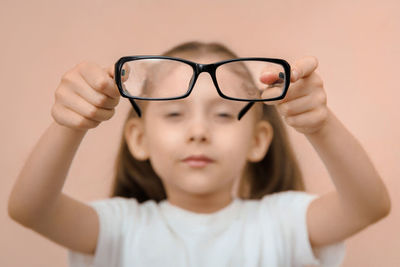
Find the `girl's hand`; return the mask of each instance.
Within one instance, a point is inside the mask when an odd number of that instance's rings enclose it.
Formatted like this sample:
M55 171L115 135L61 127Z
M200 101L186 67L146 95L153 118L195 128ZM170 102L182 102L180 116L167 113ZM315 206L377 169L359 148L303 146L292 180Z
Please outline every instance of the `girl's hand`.
M111 118L115 112L114 107L119 103L120 95L117 87L113 79L114 73L114 65L110 66L108 69L102 68L98 65L92 62L85 61L80 63L63 75L55 93L55 102L50 113L57 123L77 130L87 130L96 127L103 121Z
M276 105L278 112L283 116L285 121L299 132L306 134L310 134L315 133L323 128L328 118L327 97L323 87L323 82L320 76L315 71L318 65L318 62L316 58L312 56L308 56L296 61L291 67L292 71L291 76L291 83L284 99L273 101L266 101L263 103ZM261 74L260 81L266 84L270 84L274 82L273 77L278 77L276 73L274 73L269 70ZM262 95L267 95L268 88Z

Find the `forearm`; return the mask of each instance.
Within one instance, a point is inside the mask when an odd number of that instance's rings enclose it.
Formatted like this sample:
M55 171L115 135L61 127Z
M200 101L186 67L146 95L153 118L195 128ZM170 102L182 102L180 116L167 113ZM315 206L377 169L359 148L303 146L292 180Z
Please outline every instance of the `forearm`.
M53 122L42 135L30 154L18 176L16 183L15 183L9 198L8 209L10 216L14 219L24 224L28 225L33 222L49 209L56 199L61 193L69 168L76 152L86 132L75 130L65 127Z
M313 134L306 135L307 138L317 152L324 163L328 171L335 186L343 207L359 214L368 220L375 220L387 214L390 208L390 199L386 188L381 178L377 172L367 154L360 144L329 109L329 116L324 127L319 131Z

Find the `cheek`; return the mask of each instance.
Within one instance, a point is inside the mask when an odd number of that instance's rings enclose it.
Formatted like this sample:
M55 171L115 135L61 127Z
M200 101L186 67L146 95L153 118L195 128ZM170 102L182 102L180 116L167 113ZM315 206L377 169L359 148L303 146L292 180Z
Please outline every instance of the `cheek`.
M216 140L218 140L216 146L218 147L220 156L225 156L231 160L231 162L242 162L246 157L251 145L251 139L252 133L244 128L242 129L233 129L226 131L221 132Z
M173 170L172 166L178 162L182 156L176 148L180 146L178 142L182 142L181 141L178 136L170 131L158 131L155 129L153 129L152 133L148 135L148 144L150 160L152 166L155 173L159 176L161 180L169 179L171 171Z
M156 157L164 157L168 158L167 155L173 156L179 146L184 142L182 134L182 131L173 130L164 126L159 126L155 124L147 128L148 144L150 155Z

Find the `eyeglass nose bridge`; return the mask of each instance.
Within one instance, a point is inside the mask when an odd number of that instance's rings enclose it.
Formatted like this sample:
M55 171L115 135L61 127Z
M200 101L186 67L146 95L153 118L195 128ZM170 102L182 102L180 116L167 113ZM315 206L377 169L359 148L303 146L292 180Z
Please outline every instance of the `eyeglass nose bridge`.
M197 74L199 74L203 72L207 72L211 74L211 73L215 73L215 68L216 70L215 64L203 64L197 63L196 66Z
M208 72L212 79L216 89L218 93L221 97L225 98L221 92L219 88L218 83L216 77L216 68L219 66L214 63L206 64L195 63L195 73L191 79L190 83L191 87L189 91L189 95L191 93L198 78L201 72ZM254 104L254 102L252 101L245 105L239 113L237 117L239 121Z
M191 88L190 89L190 94L193 89L194 85L197 80L199 76L202 72L206 72L210 75L218 93L221 97L223 97L220 92L215 75L216 68L215 64L204 64L196 63L195 66L195 72L190 81Z

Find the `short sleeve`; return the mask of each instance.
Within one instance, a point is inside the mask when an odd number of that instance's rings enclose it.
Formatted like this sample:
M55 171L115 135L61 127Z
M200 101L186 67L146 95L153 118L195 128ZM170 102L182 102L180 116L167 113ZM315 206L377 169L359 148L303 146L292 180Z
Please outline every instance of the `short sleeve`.
M318 196L306 192L290 190L271 194L263 197L262 202L271 212L271 216L276 216L277 227L280 231L281 238L281 246L284 257L283 261L288 264L284 266L314 266L333 267L340 266L344 258L345 252L345 245L344 241L339 242L321 247L315 251L315 256L309 240L306 219L306 213L309 205L313 199Z
M123 244L122 240L128 221L137 210L138 205L137 200L133 198L113 197L113 198L98 200L87 203L94 208L99 218L99 233L97 241L97 246L94 255L77 252L78 251L68 250L68 259L69 267L100 267L119 266L119 262L121 257L122 246ZM130 220L132 223L134 220Z

